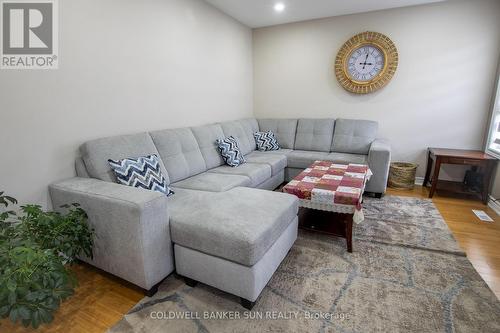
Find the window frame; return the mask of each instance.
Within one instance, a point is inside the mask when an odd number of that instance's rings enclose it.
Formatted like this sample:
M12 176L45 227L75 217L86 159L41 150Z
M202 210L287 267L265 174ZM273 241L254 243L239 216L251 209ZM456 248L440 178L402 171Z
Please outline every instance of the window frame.
M488 132L486 140L485 152L499 159L500 159L500 144L497 145L499 149L491 148L494 133L500 132L500 63L499 68L497 72L496 84L494 93L495 93L493 100L491 112L491 116L488 128Z

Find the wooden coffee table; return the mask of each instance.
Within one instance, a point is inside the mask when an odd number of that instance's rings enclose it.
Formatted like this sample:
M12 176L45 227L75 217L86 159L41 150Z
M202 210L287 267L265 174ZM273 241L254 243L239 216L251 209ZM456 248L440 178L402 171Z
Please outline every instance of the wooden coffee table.
M364 218L362 208L362 197L366 183L372 174L368 166L360 164L340 164L327 161L315 161L311 166L307 168L291 181L283 187L283 192L295 195L300 199L300 207L312 210L335 213L330 215L326 220L324 214L313 213L313 218L303 219L305 212L301 212L301 218L299 222L301 228L322 232L346 238L348 252L352 252L352 235L353 223L361 223Z

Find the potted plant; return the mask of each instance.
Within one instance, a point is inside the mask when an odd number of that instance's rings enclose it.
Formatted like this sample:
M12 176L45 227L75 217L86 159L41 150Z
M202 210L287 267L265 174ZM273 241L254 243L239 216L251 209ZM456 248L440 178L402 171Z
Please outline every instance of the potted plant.
M15 323L19 321L25 326L36 328L42 323L50 323L53 319L53 314L58 308L63 300L72 295L77 282L69 266L74 263L78 255L82 254L92 258L93 229L89 228L85 211L75 204L65 206L65 213L45 211L38 205L27 205L21 206L18 213L8 208L17 204L17 200L0 192L0 318L8 318Z

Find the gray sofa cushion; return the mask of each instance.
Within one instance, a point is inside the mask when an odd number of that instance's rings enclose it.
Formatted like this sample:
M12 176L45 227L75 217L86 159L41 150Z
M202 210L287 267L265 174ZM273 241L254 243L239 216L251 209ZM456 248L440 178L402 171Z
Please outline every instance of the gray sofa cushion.
M327 153L323 152L305 151L295 150L287 154L288 164L286 165L290 168L301 168L303 169L309 167L314 161L319 160L323 160L341 163L345 164L348 163L367 164L368 155L359 154L337 153Z
M226 192L215 193L178 189L175 196L170 197L168 203L170 214L171 239L176 244L242 264L247 266L251 266L258 262L295 218L298 211L298 199L290 194L238 187Z
M272 175L273 176L284 170L287 165L287 156L278 154L274 154L267 152L255 151L245 156L246 161L253 163L266 164L271 167Z
M391 158L391 149L389 143L381 139L377 139L371 144L368 156L368 164L373 173L373 176L367 184L366 189L367 192L384 193L386 189Z
M170 184L171 186L180 188L216 192L221 192L226 191L238 186L251 186L251 181L249 177L242 175L221 174L205 172L188 178L178 182Z
M241 175L249 177L251 180L251 187L256 187L260 184L269 179L272 175L271 168L268 164L246 163L236 167L231 167L226 165L215 168L208 171L208 172L215 173L224 174Z
M244 154L248 154L250 151L249 143L244 130L241 124L237 121L232 121L228 122L219 123L222 129L225 136L226 137L232 136L237 139L241 149Z
M300 150L295 150L287 154L287 160L288 158L287 166L290 168L299 168L304 169L310 166L314 161L319 160L327 160L329 153L325 152L306 151Z
M171 183L176 182L197 174L201 173L207 170L206 164L196 140L190 128L181 128L177 129L170 129L152 132L150 134L164 164L167 170Z
M259 119L258 122L260 131L272 131L275 135L281 148L293 149L294 147L297 125L297 119Z
M85 178L89 178L90 177L88 173L87 169L85 165L82 157L77 157L75 161L75 165L76 175L79 177Z
M293 168L306 168L310 166L314 161L319 160L323 160L341 163L350 163L367 164L367 155L358 154L336 153L330 153L307 151L301 151L297 150L291 152L287 154L288 162L288 167Z
M108 162L108 159L118 160L126 158L135 158L155 154L159 157L160 155L153 141L148 133L137 134L118 136L98 139L86 142L79 148L88 173L90 177L111 182L116 182L116 178ZM160 157L160 167L168 185L170 183L168 173Z
M251 151L256 150L256 146L255 139L253 134L258 131L259 131L259 126L257 120L254 118L247 118L245 119L238 120L239 124L240 123L244 130L250 146L251 147Z
M330 152L332 142L335 120L333 119L299 119L298 122L294 149L300 150Z
M290 149L286 149L280 148L279 150L273 151L267 151L264 153L268 154L272 154L285 155L285 156L294 150Z
M258 127L257 122L253 119L244 119L246 120L241 120L226 122L220 124L226 137L233 136L238 140L240 150L245 155L255 150L256 150L256 143L253 134L254 132L258 131Z
M207 169L209 169L220 166L224 164L224 162L217 147L216 140L225 137L222 128L219 124L211 124L213 125L208 125L196 127L191 128L194 135L198 144L206 165Z
M331 148L331 152L340 152L358 154L368 154L371 143L375 140L378 130L378 123L374 121L347 119L337 119L335 126L335 130Z
M359 164L367 164L368 159L368 155L360 154L340 153L332 152L334 153L330 153L327 157L326 160L344 164L352 163Z

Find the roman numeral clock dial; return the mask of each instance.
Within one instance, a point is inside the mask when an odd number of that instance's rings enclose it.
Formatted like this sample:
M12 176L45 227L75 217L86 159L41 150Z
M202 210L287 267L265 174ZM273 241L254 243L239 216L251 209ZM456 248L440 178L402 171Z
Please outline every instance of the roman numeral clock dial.
M362 82L366 82L374 79L378 75L380 74L384 66L384 56L382 52L378 47L370 45L366 45L357 49L353 52L349 58L348 63L348 75L353 79Z
M344 44L338 53L335 64L335 73L340 84L347 90L354 93L363 94L372 92L381 88L387 84L395 73L398 62L398 55L397 50L394 44L387 36L374 32L364 32L353 37Z

